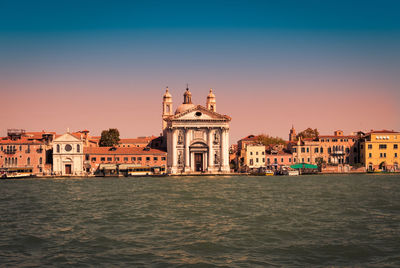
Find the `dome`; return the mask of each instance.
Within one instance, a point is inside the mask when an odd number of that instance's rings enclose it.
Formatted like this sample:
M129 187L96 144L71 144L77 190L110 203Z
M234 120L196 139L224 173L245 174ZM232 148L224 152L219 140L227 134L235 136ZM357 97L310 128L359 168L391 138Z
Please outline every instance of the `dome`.
M163 97L164 99L168 98L172 98L171 93L170 95L169 90L167 86L166 91Z
M184 103L179 106L178 107L175 112L175 114L178 114L188 110L195 107L197 105L191 104L193 103L187 104Z
M207 97L208 99L213 98L215 98L215 96L212 91L212 88L211 88L209 93Z

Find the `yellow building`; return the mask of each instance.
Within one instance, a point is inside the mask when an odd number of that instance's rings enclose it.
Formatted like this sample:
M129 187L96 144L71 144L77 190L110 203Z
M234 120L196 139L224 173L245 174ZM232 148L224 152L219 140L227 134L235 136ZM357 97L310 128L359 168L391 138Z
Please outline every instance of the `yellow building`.
M250 169L254 169L262 167L265 167L265 146L263 145L247 145L246 150L246 160L245 165L247 165Z
M360 157L365 167L368 171L399 171L399 156L400 152L399 148L400 142L400 132L391 131L385 130L379 131L372 131L366 134L363 140L360 145L361 154Z

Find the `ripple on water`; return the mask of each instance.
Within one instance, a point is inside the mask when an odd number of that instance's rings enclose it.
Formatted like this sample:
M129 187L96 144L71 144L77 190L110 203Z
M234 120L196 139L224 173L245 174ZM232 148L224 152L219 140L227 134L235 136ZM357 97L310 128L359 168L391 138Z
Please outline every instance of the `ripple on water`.
M400 189L399 176L385 176L354 175L350 176L303 176L295 178L287 177L184 177L113 179L51 179L8 181L0 181L0 263L7 266L77 266L81 267L108 266L203 267L327 266L400 266Z

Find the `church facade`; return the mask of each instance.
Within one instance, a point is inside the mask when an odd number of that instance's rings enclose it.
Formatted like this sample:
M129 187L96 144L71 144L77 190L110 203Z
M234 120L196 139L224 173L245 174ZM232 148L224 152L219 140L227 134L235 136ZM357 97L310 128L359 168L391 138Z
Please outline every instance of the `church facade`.
M53 142L53 172L57 175L67 176L74 175L83 175L83 141L68 132L56 138Z
M206 107L193 104L191 99L192 95L188 88L186 90L184 94L184 101L173 114L172 103L172 97L167 88L163 98L163 113L162 117L163 123L163 135L166 139L168 156L167 159L167 170L169 174L196 174L200 173L213 174L230 173L229 160L229 124L231 120L229 116L220 114L216 112L216 99L211 88L207 98Z

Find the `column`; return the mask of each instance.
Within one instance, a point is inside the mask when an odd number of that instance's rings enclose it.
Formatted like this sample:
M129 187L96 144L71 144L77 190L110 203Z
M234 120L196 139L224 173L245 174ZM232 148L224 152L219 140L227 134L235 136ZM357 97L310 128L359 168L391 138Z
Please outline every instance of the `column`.
M185 130L185 166L185 172L190 172L190 152L189 148L190 142L190 137L189 135L190 131L187 127Z
M229 164L229 141L228 130L227 128L223 128L222 130L221 149L221 162L222 166L221 171L225 172L229 172L230 171Z
M175 129L172 129L172 149L171 147L172 155L171 153L172 159L172 166L171 173L175 174L176 172L177 174L177 129L173 128Z
M213 160L214 154L213 150L212 137L212 130L210 127L208 130L208 150L209 148L208 157L208 171L211 172L213 171L214 165Z

